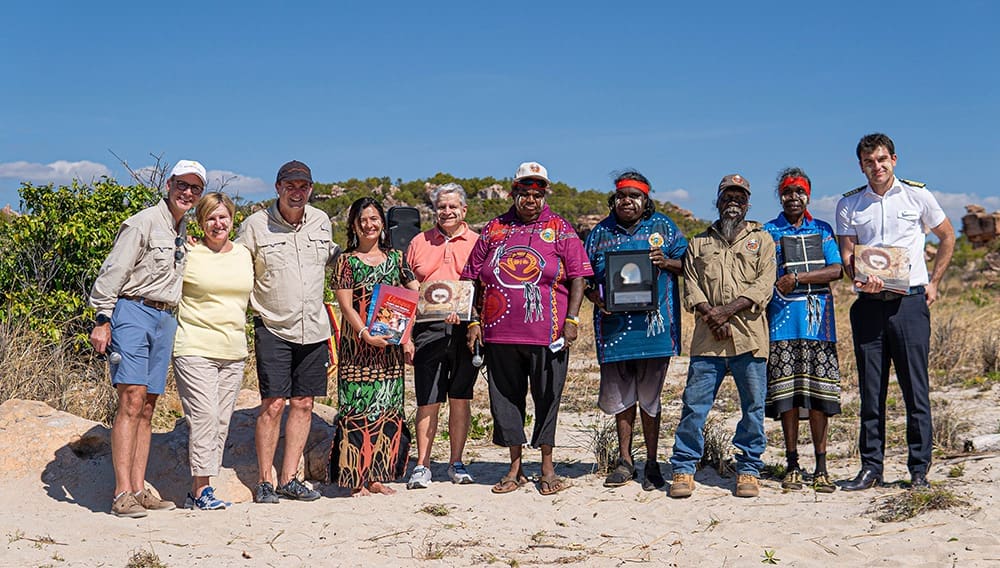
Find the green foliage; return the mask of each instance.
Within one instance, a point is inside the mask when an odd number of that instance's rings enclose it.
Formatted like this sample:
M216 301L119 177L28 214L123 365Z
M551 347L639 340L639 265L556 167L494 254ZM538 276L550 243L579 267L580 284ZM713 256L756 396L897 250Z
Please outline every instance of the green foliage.
M85 329L85 299L105 257L122 222L131 215L159 199L158 191L140 186L122 186L107 177L90 186L74 182L71 186L35 185L25 182L20 190L22 214L0 224L0 278L3 302L0 306L0 320L9 321L13 318L27 321L31 328L41 331L55 342L66 333L79 333Z

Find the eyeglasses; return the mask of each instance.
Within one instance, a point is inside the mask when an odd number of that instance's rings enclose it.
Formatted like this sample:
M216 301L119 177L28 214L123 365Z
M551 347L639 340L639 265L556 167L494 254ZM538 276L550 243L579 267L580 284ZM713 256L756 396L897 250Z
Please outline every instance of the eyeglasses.
M175 267L184 258L185 254L184 243L184 238L179 235L175 239L175 251L174 255L175 261Z
M535 178L526 178L515 182L514 187L535 188L545 189L548 187L548 183L543 180Z
M203 186L189 184L183 180L175 179L173 181L174 187L178 192L182 193L186 191L190 191L193 196L200 196L204 190Z

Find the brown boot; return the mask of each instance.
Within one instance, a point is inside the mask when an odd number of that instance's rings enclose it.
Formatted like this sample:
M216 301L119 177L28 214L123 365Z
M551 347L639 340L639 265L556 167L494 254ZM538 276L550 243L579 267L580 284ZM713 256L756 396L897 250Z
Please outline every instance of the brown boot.
M672 482L669 489L669 496L673 498L685 498L691 496L695 488L694 475L690 474L675 473L672 478Z
M759 494L759 479L755 476L751 474L739 474L738 476L735 495L738 497L743 497L747 498L752 497L757 497Z

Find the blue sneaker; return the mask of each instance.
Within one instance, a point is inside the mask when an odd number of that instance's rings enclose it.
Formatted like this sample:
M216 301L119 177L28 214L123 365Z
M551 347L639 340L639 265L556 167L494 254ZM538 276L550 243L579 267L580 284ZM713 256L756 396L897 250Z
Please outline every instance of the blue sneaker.
M188 509L211 510L225 509L233 504L223 501L215 497L213 488L209 486L202 491L200 496L196 499L189 492L186 498L184 508Z

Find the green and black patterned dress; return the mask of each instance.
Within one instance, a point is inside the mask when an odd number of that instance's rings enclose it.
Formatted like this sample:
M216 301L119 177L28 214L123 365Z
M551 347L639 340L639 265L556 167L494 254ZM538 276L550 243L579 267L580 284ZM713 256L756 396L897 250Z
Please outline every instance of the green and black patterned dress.
M338 390L339 404L337 432L331 454L331 474L340 486L357 489L368 483L396 480L404 473L409 450L410 436L404 422L404 354L401 346L391 345L383 349L371 346L358 338L345 318L341 324L342 334L339 346ZM390 251L385 261L377 266L370 266L351 253L345 253L339 258L333 285L334 289L351 289L353 307L364 321L375 284L402 286L415 279L399 251Z

